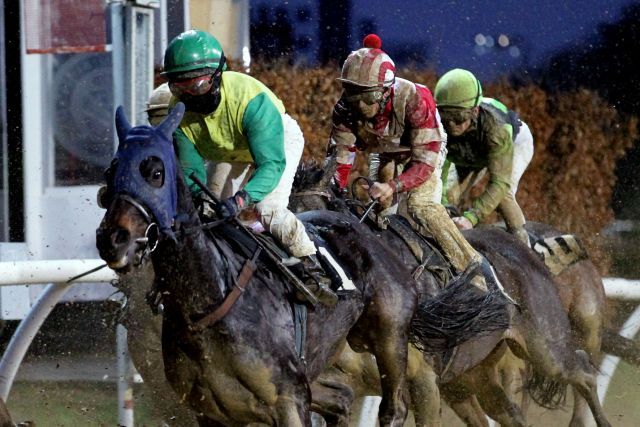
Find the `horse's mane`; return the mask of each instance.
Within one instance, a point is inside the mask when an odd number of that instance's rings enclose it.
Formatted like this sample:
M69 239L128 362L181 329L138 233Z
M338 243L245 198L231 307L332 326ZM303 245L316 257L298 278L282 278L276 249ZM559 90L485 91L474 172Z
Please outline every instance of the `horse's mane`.
M295 175L292 187L292 192L311 189L321 181L325 172L321 165L316 160L307 160L301 162L299 165Z

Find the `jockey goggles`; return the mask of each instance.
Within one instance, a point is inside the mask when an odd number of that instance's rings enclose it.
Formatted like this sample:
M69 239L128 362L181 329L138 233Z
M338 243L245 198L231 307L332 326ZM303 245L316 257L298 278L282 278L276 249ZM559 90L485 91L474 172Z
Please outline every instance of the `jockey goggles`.
M383 99L386 88L379 87L373 88L367 88L363 90L362 88L355 88L345 85L343 89L344 89L344 98L347 103L355 104L361 101L366 104L370 105L381 102Z
M460 125L468 120L473 118L473 109L449 108L444 108L439 111L442 123L448 123L452 122L457 125Z
M215 73L192 78L169 81L168 85L173 95L179 96L186 93L196 96L205 94L212 88Z

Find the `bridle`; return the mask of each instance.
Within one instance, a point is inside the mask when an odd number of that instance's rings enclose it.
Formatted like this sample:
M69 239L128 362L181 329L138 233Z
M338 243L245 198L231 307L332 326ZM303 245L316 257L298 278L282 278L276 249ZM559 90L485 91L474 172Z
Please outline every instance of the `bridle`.
M126 194L119 194L114 197L117 199L121 199L136 208L140 214L142 214L148 225L145 231L144 237L135 238L135 243L139 245L143 245L143 248L135 265L140 265L145 261L146 257L155 251L158 245L160 235L159 232L159 228L157 224L144 206L132 197Z

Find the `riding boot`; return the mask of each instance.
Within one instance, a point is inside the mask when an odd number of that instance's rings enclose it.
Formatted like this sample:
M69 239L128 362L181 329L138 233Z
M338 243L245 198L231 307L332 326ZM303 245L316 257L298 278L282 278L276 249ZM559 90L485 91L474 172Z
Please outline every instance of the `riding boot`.
M479 254L467 266L463 275L471 275L469 282L483 292L488 293L487 278L492 283L494 287L497 286L498 280L493 270L485 257Z
M472 260L466 268L463 275L471 275L470 283L484 293L488 293L488 289L481 265L483 257L476 257L476 259Z
M314 294L322 304L329 306L334 306L338 300L338 296L330 289L331 281L327 276L316 255L314 254L300 258L304 269L305 284Z

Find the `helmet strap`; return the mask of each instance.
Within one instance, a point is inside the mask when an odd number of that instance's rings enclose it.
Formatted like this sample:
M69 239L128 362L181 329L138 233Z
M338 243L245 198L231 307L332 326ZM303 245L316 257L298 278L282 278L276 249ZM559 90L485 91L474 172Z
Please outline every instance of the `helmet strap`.
M387 104L390 102L391 98L391 93L393 86L394 85L391 85L384 88L382 99L379 101L380 111L381 112L383 112Z
M185 94L180 97L180 101L184 103L187 111L191 111L201 114L212 114L217 108L221 101L221 85L223 69L226 62L226 58L223 54L217 67L212 75L212 85L210 90L204 94L195 96L189 94Z
M481 93L481 89L480 82L476 77L476 82L477 88L476 95L474 103L474 107L478 106L479 104L479 100Z

